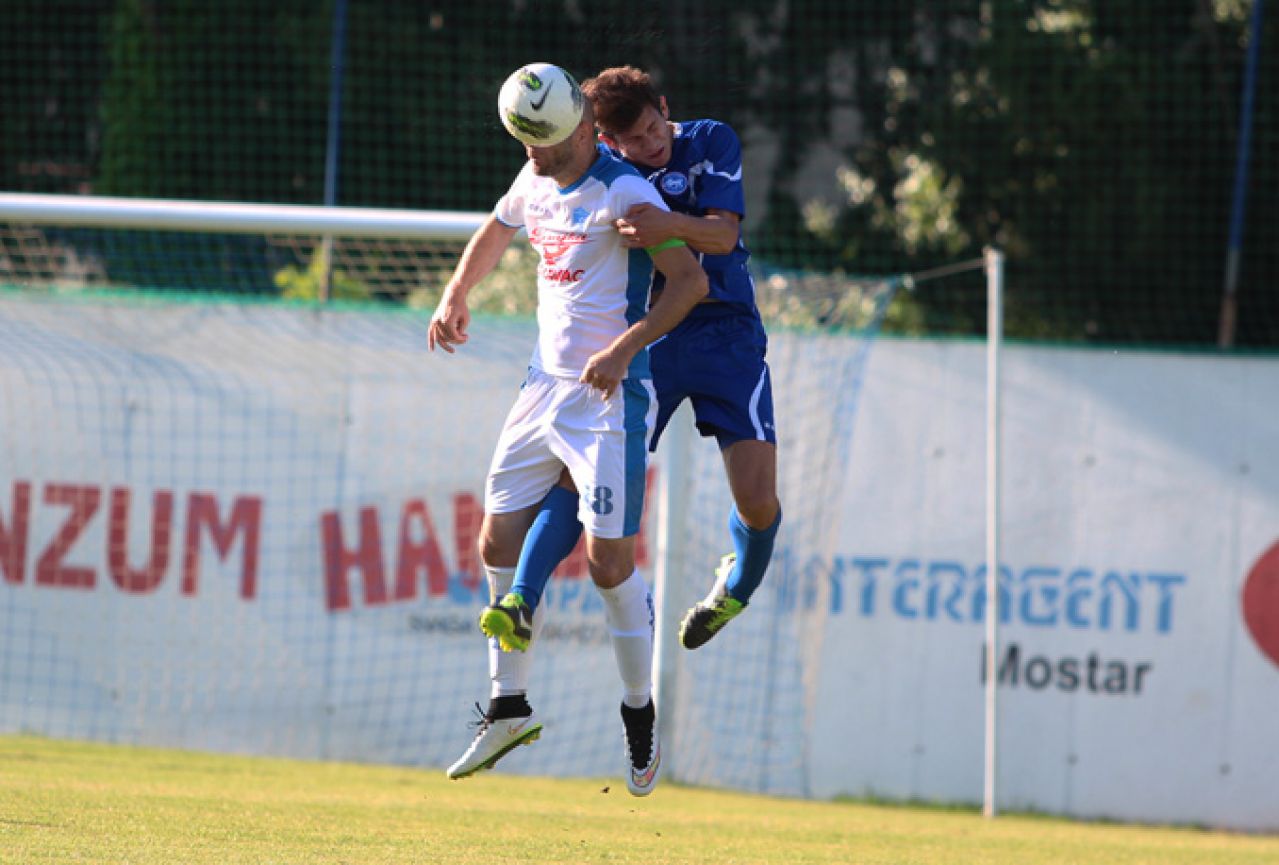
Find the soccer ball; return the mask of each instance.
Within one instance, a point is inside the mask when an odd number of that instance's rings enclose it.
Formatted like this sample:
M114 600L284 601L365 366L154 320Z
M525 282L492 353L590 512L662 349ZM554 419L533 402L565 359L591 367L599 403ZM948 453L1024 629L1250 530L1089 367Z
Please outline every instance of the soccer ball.
M525 66L510 75L501 88L498 100L498 113L503 124L510 134L524 144L536 147L553 146L566 140L578 125L582 116L584 98L579 86L570 74L557 66L547 63L533 63Z

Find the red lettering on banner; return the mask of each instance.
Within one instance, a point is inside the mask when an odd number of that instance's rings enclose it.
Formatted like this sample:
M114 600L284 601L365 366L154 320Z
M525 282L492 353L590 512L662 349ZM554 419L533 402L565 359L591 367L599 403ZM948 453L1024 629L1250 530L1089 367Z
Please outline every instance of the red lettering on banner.
M69 506L70 510L68 517L39 558L36 567L36 583L47 586L88 589L93 587L95 582L95 571L88 567L62 566L62 559L78 538L97 510L101 496L99 488L92 486L65 484L46 484L43 501L48 504Z
M184 595L194 595L197 590L200 566L200 529L206 529L220 559L225 560L237 536L242 536L240 596L248 601L255 598L259 555L259 544L263 503L261 498L256 496L237 497L232 506L229 521L225 524L219 520L217 499L212 493L190 493L188 501L181 590Z
M462 574L462 584L469 589L473 590L480 586L482 570L478 555L478 542L483 516L483 510L479 501L473 494L466 492L458 492L453 495L454 527L454 538L456 554L457 570Z
M337 512L326 512L321 516L322 540L326 582L326 604L329 611L349 609L351 603L347 581L348 571L358 568L363 578L365 603L371 606L386 603L386 590L378 513L376 508L371 506L360 509L359 547L352 551L344 546L340 518Z
M11 526L7 529L2 514L0 514L0 568L3 572L5 581L20 585L25 579L26 555L29 527L31 488L30 482L20 481L15 483L12 491Z
M148 593L154 590L163 579L168 568L173 508L173 493L161 489L155 493L152 511L150 552L146 566L137 570L130 566L128 553L130 489L116 486L111 492L108 529L107 550L109 571L113 580L122 590L132 593Z
M153 492L147 563L133 568L129 549L132 489L114 486L110 491L105 550L105 569L119 589L130 594L152 593L162 583L168 571L172 547L175 495L171 490ZM198 582L201 531L206 529L222 559L237 539L242 539L241 596L247 600L255 598L263 501L259 496L236 497L226 524L219 519L217 497L210 493L193 493L189 496L181 589L184 595L195 595ZM70 507L70 512L35 563L35 585L87 589L95 588L97 573L96 567L63 565L63 560L96 515L104 492L99 486L50 482L44 486L44 504ZM0 510L0 569L7 584L23 584L31 521L31 481L16 481L12 493L12 514L7 524Z
M447 596L451 574L427 502L414 498L402 506L394 586L388 588L378 508L368 505L358 513L358 540L348 548L338 512L324 512L320 519L325 572L326 604L328 611L350 609L350 573L357 570L363 583L363 603L369 607L416 599L421 574L429 597ZM196 491L188 495L180 592L188 597L198 594L203 541L210 540L219 560L226 560L236 542L241 543L240 596L247 601L256 598L264 502L261 496L237 496L223 519L216 494ZM169 571L176 494L168 490L153 491L146 563L134 567L130 540L132 489L114 486L109 492L105 569L120 590L131 595L155 592ZM68 508L69 512L35 562L35 585L90 590L96 586L97 567L64 564L64 559L95 518L105 490L92 484L50 483L44 486L43 503ZM7 513L0 508L0 569L5 584L24 584L32 517L32 482L14 481ZM476 546L484 514L477 496L464 491L452 496L457 565L455 575L466 589L475 590L484 583ZM590 573L584 544L580 542L554 572L558 579L580 579ZM642 568L650 563L644 514L636 544L636 564ZM645 479L648 492L652 491L657 471L650 467Z
M1257 647L1272 663L1279 667L1279 541L1276 541L1257 561L1246 576L1241 598L1242 611L1245 624Z
M400 528L396 584L394 598L397 601L415 598L418 572L425 570L427 591L430 596L444 595L447 591L448 575L430 514L424 501L416 499L407 503L402 510ZM417 530L416 535L421 539L415 541L413 528L416 523Z

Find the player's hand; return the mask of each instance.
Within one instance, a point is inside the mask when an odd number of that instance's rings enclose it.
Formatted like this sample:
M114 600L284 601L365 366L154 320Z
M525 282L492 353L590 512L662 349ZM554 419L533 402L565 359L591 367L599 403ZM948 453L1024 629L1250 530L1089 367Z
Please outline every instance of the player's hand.
M609 347L597 353L589 359L579 379L581 383L586 384L600 391L606 398L612 395L626 374L629 360Z
M623 217L615 220L615 225L621 236L622 245L628 248L645 248L657 245L671 239L675 235L669 223L671 214L667 211L648 203L640 203L631 207Z
M466 343L469 338L467 331L470 319L469 310L465 301L455 298L446 290L428 327L428 347L433 351L437 346L449 353L455 352L453 346Z

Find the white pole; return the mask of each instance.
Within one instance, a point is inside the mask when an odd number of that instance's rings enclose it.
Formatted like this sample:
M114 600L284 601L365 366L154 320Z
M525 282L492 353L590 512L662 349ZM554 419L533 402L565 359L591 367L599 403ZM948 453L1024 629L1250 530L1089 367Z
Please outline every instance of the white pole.
M263 234L275 232L290 234L332 234L342 237L388 237L467 240L487 217L486 213L220 202L16 193L0 193L0 222L162 230L222 232L236 234Z
M998 249L988 248L984 252L988 290L986 396L986 589L985 622L985 714L983 815L989 818L997 814L997 664L999 605L998 600L1000 501L999 485L1000 435L1000 353L1003 325L1003 278L1004 256Z
M673 746L677 696L678 664L676 638L684 593L680 577L683 568L688 504L690 449L693 438L690 412L686 403L678 409L669 421L662 438L662 459L658 490L660 514L656 540L656 558L654 572L655 625L654 646L655 650L653 674L659 731L662 741L663 770L668 778L674 778L676 750Z

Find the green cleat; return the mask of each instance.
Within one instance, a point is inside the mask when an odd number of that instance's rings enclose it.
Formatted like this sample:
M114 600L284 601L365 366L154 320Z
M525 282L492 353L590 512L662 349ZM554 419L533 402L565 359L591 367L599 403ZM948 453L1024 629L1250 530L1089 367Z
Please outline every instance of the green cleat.
M731 553L724 556L716 572L716 582L710 594L687 612L681 624L680 633L681 644L688 650L699 648L711 639L730 621L742 612L747 605L729 595L726 588L726 582L736 562L736 555Z
M487 636L497 639L502 650L507 652L516 651L526 651L529 647L532 635L532 612L519 594L509 593L497 604L490 605L484 609L479 618L479 627Z

